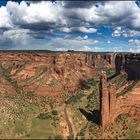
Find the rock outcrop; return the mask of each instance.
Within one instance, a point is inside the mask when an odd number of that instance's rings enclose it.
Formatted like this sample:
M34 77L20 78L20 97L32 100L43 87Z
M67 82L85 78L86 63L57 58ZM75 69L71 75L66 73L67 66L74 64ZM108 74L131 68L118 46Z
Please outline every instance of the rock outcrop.
M126 54L125 57L125 65L124 65L126 73L128 74L128 79L132 80L133 79L137 80L140 79L140 70L139 72L140 66L140 54Z
M115 120L115 118L121 114L125 113L129 113L131 115L139 116L136 114L140 114L140 83L137 83L133 90L122 96L116 97L116 88L114 84L110 83L108 87L108 85L107 81L106 74L107 73L103 72L101 74L100 82L101 80L100 92L101 96L100 97L100 106L101 112L100 110L101 117L100 124L103 129L103 130L111 123Z
M66 90L73 91L79 87L80 85L80 81L83 80L87 80L94 77L96 67L111 67L110 56L112 54L100 54L102 55L92 53L68 52L46 52L42 53L36 52L28 52L24 51L26 52L0 52L0 69L5 72L5 76L10 77L9 81L8 82L14 81L15 83L13 86L17 89L21 90L27 92L31 92L40 95L52 95L56 94L61 93ZM6 92L8 92L7 89ZM5 78L7 77L2 77Z
M113 122L115 118L114 113L115 115L116 107L116 99L117 101L116 94L116 88L115 84L110 83L109 86L109 112L110 122Z
M109 97L109 93L107 85L107 77L105 72L103 71L102 70L101 76L100 91L100 102L101 116L101 125L103 129L106 128L109 123L109 99L108 101Z

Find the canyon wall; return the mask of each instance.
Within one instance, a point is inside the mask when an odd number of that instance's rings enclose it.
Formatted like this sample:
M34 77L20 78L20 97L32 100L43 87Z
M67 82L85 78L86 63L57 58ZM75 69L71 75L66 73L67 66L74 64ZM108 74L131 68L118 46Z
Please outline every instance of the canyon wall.
M41 52L33 51L29 52L25 51L26 52L0 52L0 80L1 78L0 91L2 93L8 93L25 92L29 92L41 95L53 95L67 90L69 91L73 91L79 87L80 87L80 81L84 80L85 81L91 78L97 77L97 76L103 68L116 68L116 76L122 72L126 71L129 78L133 78L140 77L139 71L139 55L132 54L116 53L103 53L81 52L45 52L39 53ZM98 72L98 74L95 73Z
M116 75L118 75L123 72L126 72L128 76L129 81L130 80L134 80L138 79L136 80L140 79L140 70L139 72L140 66L140 54L128 53L118 53L117 55L116 53L115 59L114 63L115 62Z
M125 55L125 65L124 65L126 73L128 74L128 79L132 80L133 79L140 79L140 70L139 72L140 66L140 54L129 54Z
M106 128L109 122L109 100L108 102L109 97L109 93L107 85L107 76L105 72L103 70L101 73L101 81L99 89L100 89L100 102L101 116L101 125L103 128L104 130L105 126Z
M34 93L40 95L52 95L60 93L67 90L69 91L73 91L79 87L80 87L80 82L81 80L85 80L85 81L91 78L94 78L95 74L95 69L98 67L105 67L109 68L114 67L114 61L113 63L114 54L109 53L107 54L81 53L83 52L46 52L42 53L36 52L0 52L0 72L1 72L0 76L3 80L3 81L2 85L0 85L2 93L6 93L11 92L13 93L18 92L29 92ZM12 88L14 89L9 91L5 89L4 85L7 85L7 88L11 88L11 86L14 87Z
M139 82L133 87L132 91L130 91L126 94L122 96L117 97L116 94L116 87L115 85L111 83L107 83L106 72L102 72L101 74L100 81L101 86L100 87L100 113L101 117L100 124L103 129L103 130L109 125L116 120L114 119L116 118L121 114L127 113L133 116L137 116L137 118L140 114L140 82Z

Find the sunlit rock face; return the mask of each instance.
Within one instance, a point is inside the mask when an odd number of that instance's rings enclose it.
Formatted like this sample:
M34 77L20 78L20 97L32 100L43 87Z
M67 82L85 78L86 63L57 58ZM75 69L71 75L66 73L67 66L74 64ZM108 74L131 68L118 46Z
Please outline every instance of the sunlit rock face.
M61 93L67 90L73 91L79 87L80 87L80 81L83 80L87 81L88 79L97 77L95 74L98 70L98 74L102 68L116 68L116 74L120 74L122 70L127 72L129 79L136 78L134 79L140 78L140 74L139 69L140 65L139 63L140 59L140 55L130 54L105 53L79 52L46 52L42 53L38 52L0 52L0 68L1 72L0 76L1 80L2 78L0 86L2 93L14 93L21 91L21 90L25 92L30 92L41 95L51 95ZM10 92L8 90L6 89L10 89Z
M95 68L102 67L113 67L113 63L110 58L112 54L96 54L92 53L72 52L47 52L43 53L33 52L0 52L0 67L3 74L4 72L4 77L2 74L1 76L5 81L3 84L9 83L10 87L9 88L12 93L13 93L21 91L26 92L30 92L41 95L52 95L60 93L67 90L69 91L73 91L79 87L80 86L80 82L81 80L85 80L85 81L91 78L94 78L95 72ZM10 91L3 89L3 85L0 85L1 89L6 93ZM6 77L10 77L7 80ZM14 81L14 84L11 82ZM14 90L14 92L11 91Z

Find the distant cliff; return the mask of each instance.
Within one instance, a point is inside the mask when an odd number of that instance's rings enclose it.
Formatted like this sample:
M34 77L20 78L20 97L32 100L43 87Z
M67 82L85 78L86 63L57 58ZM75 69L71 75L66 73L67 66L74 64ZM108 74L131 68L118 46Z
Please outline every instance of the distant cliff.
M127 72L129 80L130 79L140 79L140 54L129 54L125 55L125 62L124 67L126 72Z
M0 92L3 93L13 93L25 91L26 92L32 92L36 94L42 95L46 95L50 94L51 95L55 94L60 93L67 89L67 90L72 91L76 89L80 86L80 81L83 80L87 80L90 78L94 78L95 68L100 67L106 67L110 68L115 66L114 64L115 54L107 53L109 54L101 54L74 52L61 52L63 53L57 52L38 53L36 52L0 52L0 79L1 77Z

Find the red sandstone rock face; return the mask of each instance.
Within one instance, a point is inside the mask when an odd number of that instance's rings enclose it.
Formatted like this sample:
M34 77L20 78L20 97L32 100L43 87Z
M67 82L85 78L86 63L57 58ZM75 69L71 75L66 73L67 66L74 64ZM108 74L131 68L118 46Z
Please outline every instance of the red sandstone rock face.
M104 129L106 128L109 123L109 92L107 86L107 76L105 72L103 71L101 74L101 79L100 88L101 100L100 98L101 102L100 100L101 108L101 125L103 128Z
M101 75L101 84L100 89L101 97L100 101L101 107L101 121L100 123L103 129L105 129L109 124L115 120L115 118L121 114L126 113L128 113L133 116L137 116L138 117L140 113L140 82L137 83L133 89L133 90L123 96L116 97L116 89L115 85L110 83L109 87L107 84L106 72L102 72Z
M61 93L64 89L67 89L72 91L76 89L78 86L80 78L81 79L86 79L91 78L93 73L93 69L89 67L85 60L86 55L82 53L76 53L78 54L70 53L48 53L45 55L40 55L32 53L12 53L8 52L10 53L0 53L0 62L1 66L9 75L11 79L17 83L17 86L19 86L25 91L31 92L35 93L39 95L44 95ZM3 85L0 85L1 92L4 92ZM9 92L14 92L14 87L13 90L9 88Z
M106 67L114 67L112 64L114 63L112 58L113 54L107 54L97 55L90 53L76 53L72 52L60 53L46 53L22 52L1 52L0 55L0 63L1 67L9 76L12 82L13 81L17 83L14 86L20 87L23 91L30 92L32 92L39 95L51 95L60 93L67 89L68 90L73 91L80 86L80 80L88 80L89 78L93 78L94 72L94 68L98 67L101 63Z

